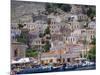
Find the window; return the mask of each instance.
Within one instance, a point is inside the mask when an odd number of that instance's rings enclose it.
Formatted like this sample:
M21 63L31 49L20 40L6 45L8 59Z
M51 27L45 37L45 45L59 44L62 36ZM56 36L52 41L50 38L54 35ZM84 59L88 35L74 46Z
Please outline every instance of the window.
M63 62L65 62L65 59L63 57Z
M93 39L93 35L91 35L91 39Z
M62 59L57 59L57 62L60 62L61 60Z
M14 57L17 57L18 55L18 49L15 49L14 52Z
M52 58L50 61L51 62L53 62Z
M66 36L66 40L69 40L67 38Z
M41 61L42 64L44 64L44 61Z
M69 59L68 57L67 62L70 62L70 58Z
M13 29L13 27L10 28Z

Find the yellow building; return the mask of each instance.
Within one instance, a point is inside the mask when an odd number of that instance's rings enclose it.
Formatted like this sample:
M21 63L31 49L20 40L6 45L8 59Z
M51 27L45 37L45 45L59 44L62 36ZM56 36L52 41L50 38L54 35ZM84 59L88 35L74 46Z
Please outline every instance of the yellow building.
M75 63L76 62L75 59L80 57L80 53L69 53L68 51L64 50L51 50L50 52L42 53L41 55L41 59L40 57L41 61L41 64L48 64L52 63L55 64L53 63L57 64L68 63Z

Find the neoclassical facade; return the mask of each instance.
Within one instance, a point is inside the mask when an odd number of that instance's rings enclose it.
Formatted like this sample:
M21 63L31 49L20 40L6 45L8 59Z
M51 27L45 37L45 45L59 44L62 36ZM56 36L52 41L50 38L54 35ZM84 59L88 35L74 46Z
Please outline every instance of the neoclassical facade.
M11 59L14 59L21 58L25 57L25 52L27 51L25 51L27 47L27 46L21 43L17 42L13 42L12 44L11 42Z

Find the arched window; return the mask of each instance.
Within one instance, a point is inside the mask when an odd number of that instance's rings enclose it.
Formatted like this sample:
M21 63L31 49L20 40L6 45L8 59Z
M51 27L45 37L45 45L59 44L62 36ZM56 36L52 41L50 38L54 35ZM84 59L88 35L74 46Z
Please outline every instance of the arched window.
M53 60L53 59L51 59L50 61L52 64Z
M18 49L15 49L14 52L14 57L17 57L18 55Z
M70 62L70 58L69 59L68 57L67 62Z

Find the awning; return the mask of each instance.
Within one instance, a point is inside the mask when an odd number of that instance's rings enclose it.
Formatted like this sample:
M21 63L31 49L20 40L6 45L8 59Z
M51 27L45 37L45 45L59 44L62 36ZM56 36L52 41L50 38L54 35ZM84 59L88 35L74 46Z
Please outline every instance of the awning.
M17 61L15 60L12 60L11 64L15 64L26 63L30 62L30 59L28 58L22 58Z
M77 58L74 60L86 60L86 58Z

